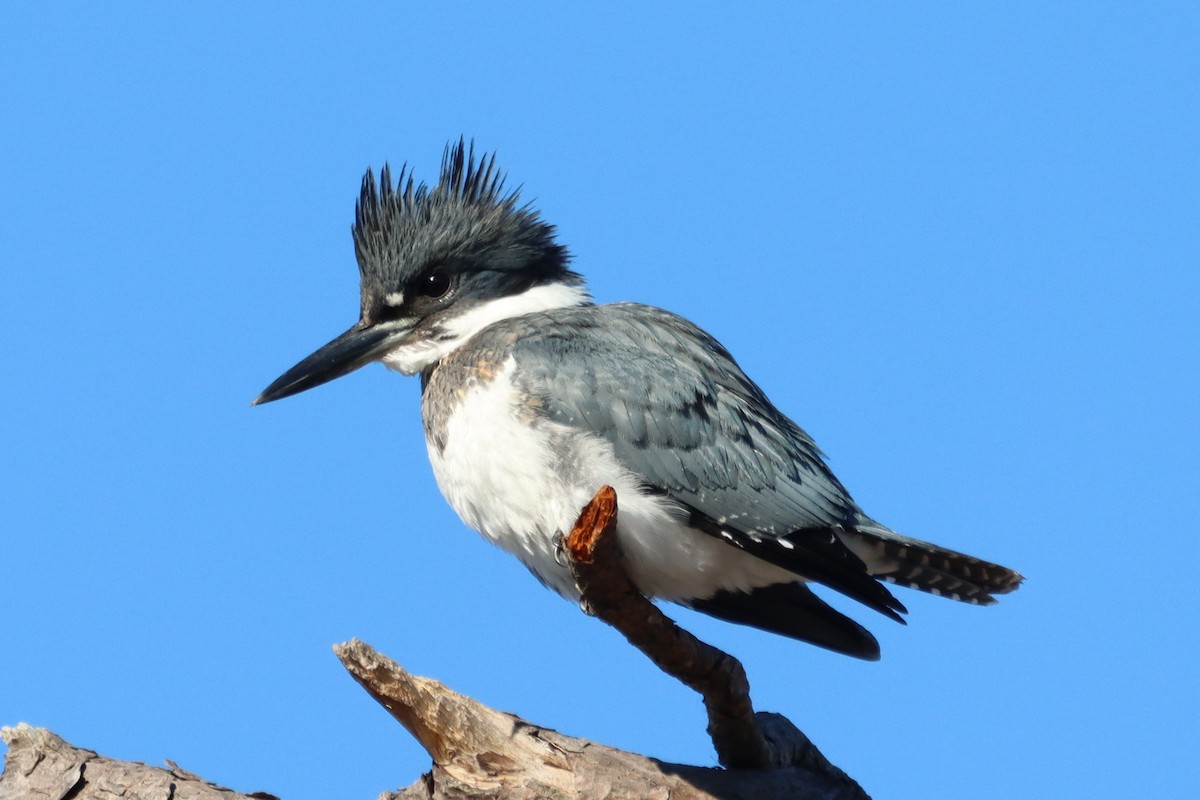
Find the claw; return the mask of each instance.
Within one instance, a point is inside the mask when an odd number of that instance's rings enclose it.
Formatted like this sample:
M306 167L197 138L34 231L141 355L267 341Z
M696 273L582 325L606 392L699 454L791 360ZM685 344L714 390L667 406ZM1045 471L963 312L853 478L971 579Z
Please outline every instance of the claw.
M565 536L561 531L557 531L553 539L554 545L554 559L557 565L564 568L570 568L570 562L566 552L565 541Z

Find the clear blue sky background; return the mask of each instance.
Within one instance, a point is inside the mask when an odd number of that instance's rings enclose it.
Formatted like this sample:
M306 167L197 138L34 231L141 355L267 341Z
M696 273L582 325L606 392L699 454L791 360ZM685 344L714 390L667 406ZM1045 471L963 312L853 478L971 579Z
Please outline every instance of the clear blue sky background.
M540 724L673 761L713 764L700 703L606 628L544 590L514 561L466 530L440 498L426 462L415 383L376 366L286 402L252 410L248 401L283 370L356 319L358 295L349 228L361 173L388 160L433 179L444 143L463 134L498 152L511 177L560 229L600 301L635 299L677 310L716 333L777 402L816 437L861 505L896 528L1022 569L1028 585L993 608L977 609L903 591L910 626L855 611L881 638L884 660L868 664L675 609L677 619L746 662L758 707L785 713L878 798L1199 796L1196 568L1200 299L1200 13L1194 3L950 3L910 5L626 4L308 4L5 4L0 10L0 587L0 723L30 722L114 757L179 764L242 791L269 790L289 800L368 797L417 778L428 756L342 672L329 645L358 635L419 673Z

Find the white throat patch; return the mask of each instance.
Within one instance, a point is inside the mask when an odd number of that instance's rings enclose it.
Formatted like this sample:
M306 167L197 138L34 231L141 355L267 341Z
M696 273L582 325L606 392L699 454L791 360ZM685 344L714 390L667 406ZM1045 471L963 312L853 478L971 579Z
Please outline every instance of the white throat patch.
M552 283L531 288L519 294L498 298L473 307L464 314L448 321L441 336L417 342L394 349L383 356L382 360L385 365L407 375L415 374L454 351L485 327L502 320L538 312L581 305L590 299L584 286L561 283Z

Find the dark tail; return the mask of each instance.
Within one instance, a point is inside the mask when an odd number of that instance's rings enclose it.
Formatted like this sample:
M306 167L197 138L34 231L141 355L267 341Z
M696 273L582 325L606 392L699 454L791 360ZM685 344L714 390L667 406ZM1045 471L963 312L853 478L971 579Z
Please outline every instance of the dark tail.
M1024 578L1020 573L999 565L927 542L902 536L877 523L872 522L841 534L844 543L863 560L871 574L881 580L972 604L990 605L996 602L993 595L1008 593L1018 588Z
M709 598L683 601L684 605L727 621L747 625L807 642L844 654L867 660L877 660L880 656L879 645L873 635L860 625L831 607L819 598L803 583L772 585L747 592L721 591Z

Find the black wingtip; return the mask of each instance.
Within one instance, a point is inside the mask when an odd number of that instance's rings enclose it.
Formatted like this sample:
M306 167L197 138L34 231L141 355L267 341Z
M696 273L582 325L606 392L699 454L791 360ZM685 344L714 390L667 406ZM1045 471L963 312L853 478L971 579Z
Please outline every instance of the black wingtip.
M724 620L753 627L809 643L842 654L869 661L879 660L881 655L877 639L863 626L829 606L802 583L770 585L750 592L720 591L710 598L689 600L685 604L699 611Z
M810 580L823 584L883 614L894 621L905 624L902 614L907 614L907 609L887 588L868 572L865 563L843 544L833 528L804 528L782 536L769 536L743 531L721 523L696 509L689 507L689 525L749 554Z

